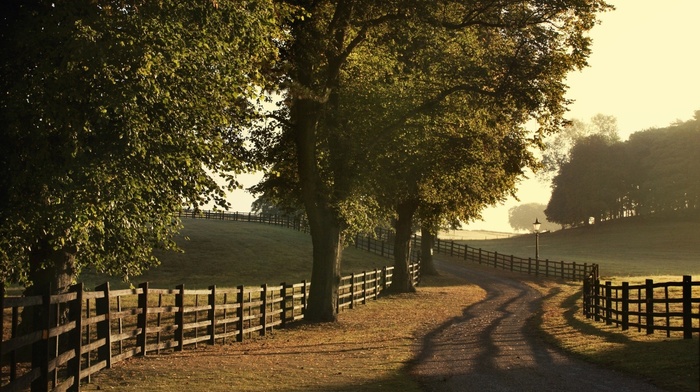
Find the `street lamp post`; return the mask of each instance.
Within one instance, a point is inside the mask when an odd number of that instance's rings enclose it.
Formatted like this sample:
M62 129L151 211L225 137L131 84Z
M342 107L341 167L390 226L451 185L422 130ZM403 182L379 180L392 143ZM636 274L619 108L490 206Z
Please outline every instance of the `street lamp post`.
M539 222L537 218L533 224L533 228L536 236L535 249L535 257L537 261L539 258L539 232L541 223Z

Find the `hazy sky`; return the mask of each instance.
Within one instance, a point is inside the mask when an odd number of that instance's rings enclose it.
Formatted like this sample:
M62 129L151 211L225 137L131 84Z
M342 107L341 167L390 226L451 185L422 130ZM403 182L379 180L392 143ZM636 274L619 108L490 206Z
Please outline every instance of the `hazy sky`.
M588 68L570 75L568 79L569 91L567 97L576 101L570 107L569 117L589 121L597 112L617 117L620 134L624 141L632 133L654 127L664 127L677 120L689 120L700 106L700 25L697 20L700 15L700 0L668 0L661 2L645 0L610 0L617 9L600 16L601 23L592 30L593 45ZM548 203L550 194L549 185L542 184L534 179L522 182L518 192L519 202L511 198L503 205L485 210L483 214L484 220L472 223L467 228L503 231L512 231L508 222L508 209L523 203Z
M610 0L617 10L600 15L601 24L592 29L593 49L588 68L569 76L568 81L570 88L567 97L576 101L570 107L569 117L589 121L597 112L617 117L621 136L624 140L632 133L649 128L666 126L676 120L690 120L695 110L700 110L700 25L700 0L667 0L662 2L646 0ZM547 204L549 199L549 186L534 180L528 180L521 183L518 193L519 202L511 198L505 204L484 210L484 220L467 225L471 229L511 231L508 221L508 209L519 204L532 202ZM237 191L230 197L234 210L249 211L252 197L242 191ZM248 175L241 177L242 183L253 185L260 176Z

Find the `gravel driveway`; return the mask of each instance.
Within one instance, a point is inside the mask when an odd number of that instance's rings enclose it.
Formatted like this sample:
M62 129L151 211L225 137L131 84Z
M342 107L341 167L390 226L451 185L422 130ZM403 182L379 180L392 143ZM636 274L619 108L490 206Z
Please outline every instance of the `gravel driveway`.
M464 309L462 316L445 323L425 338L422 350L412 371L427 391L612 391L617 392L628 391L641 392L662 390L647 383L604 368L564 356L560 350L550 346L527 328L526 321L537 309L537 303L541 295L509 273L493 271L483 272L436 259L436 265L439 270L453 274L483 288L488 293L484 300Z

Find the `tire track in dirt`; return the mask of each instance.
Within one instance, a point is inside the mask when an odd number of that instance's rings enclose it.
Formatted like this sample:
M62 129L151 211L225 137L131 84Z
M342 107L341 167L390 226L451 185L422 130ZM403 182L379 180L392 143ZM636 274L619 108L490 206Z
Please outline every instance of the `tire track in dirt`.
M445 259L435 261L439 270L455 275L483 288L488 293L484 300L465 308L462 316L448 321L427 335L418 358L410 371L421 383L425 391L435 392L450 391L563 391L657 392L662 390L640 380L566 356L559 350L546 343L527 328L527 321L537 310L541 294L515 279L510 274L498 271L484 271L450 263Z

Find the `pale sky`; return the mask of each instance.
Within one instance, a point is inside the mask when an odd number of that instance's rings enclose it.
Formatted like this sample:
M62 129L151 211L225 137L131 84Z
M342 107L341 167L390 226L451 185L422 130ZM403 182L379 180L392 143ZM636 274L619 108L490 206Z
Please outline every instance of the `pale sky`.
M692 119L695 111L700 109L700 10L700 0L667 0L662 2L645 0L610 0L617 10L600 15L601 23L591 31L593 45L588 68L570 75L567 80L570 87L567 97L576 101L570 107L569 117L589 121L592 116L599 113L616 116L622 140L626 140L631 133L654 127L664 127L679 119L684 121ZM549 185L541 184L536 179L522 182L517 193L520 202L511 198L503 205L487 209L483 213L484 220L469 224L466 228L478 230L512 231L508 222L508 209L526 203L548 204L550 194Z
M567 80L570 87L567 97L576 101L570 107L569 117L589 121L592 116L599 113L616 116L621 136L624 140L632 133L654 127L664 127L677 120L690 120L696 110L700 110L700 48L700 0L667 0L662 2L646 0L609 0L617 9L599 16L602 22L591 31L593 45L588 68L570 75ZM547 204L550 196L549 186L532 179L522 182L517 193L520 201L511 198L502 205L486 209L483 214L484 220L470 224L465 228L478 230L512 231L508 222L508 209L523 203L536 203ZM243 191L237 191L228 199L232 202L234 211L249 211L253 198ZM253 185L260 176L246 175L239 178L245 185Z

